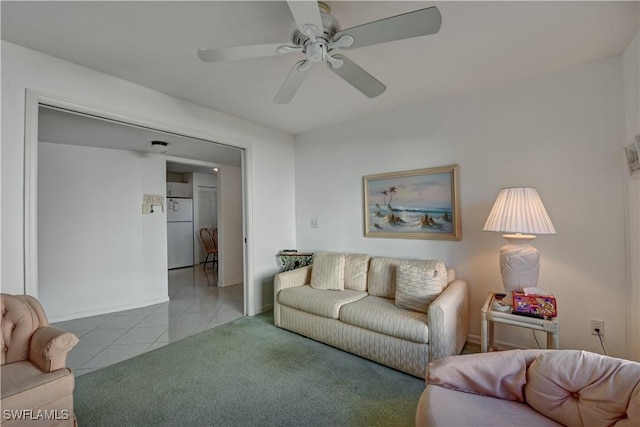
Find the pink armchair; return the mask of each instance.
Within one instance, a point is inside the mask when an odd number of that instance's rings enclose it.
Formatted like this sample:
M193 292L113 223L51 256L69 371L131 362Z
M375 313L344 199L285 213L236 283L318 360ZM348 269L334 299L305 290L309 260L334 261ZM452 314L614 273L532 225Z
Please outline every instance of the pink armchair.
M48 321L40 303L31 296L1 294L0 298L2 314L1 325L1 364L0 368L1 386L2 426L20 425L75 426L76 421L73 409L73 400L74 378L72 371L66 367L66 354L78 343L78 338L73 334L49 325Z
M599 427L604 426L628 427L640 426L640 363L577 350L512 350L498 352L446 357L430 363L426 376L427 386L419 400L416 416L416 426L537 426Z

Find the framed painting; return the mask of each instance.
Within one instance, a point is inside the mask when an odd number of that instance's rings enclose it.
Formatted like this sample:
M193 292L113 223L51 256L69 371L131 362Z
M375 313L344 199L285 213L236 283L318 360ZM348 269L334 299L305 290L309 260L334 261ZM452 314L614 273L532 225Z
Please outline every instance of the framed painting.
M365 237L425 239L461 240L461 232L458 189L458 165L447 166L364 176L364 197Z

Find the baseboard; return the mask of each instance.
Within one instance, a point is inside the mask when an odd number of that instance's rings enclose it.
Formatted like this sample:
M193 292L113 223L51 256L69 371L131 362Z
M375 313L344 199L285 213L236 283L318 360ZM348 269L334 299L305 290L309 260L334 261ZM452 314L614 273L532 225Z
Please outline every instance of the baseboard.
M481 341L480 336L476 334L469 334L467 338L467 342L480 345Z
M123 305L114 306L90 310L62 314L48 317L49 322L52 323L93 316L107 314L115 312L140 308L162 303L169 301L169 296L163 297L136 303Z
M262 306L258 314L268 311L273 310L274 304L272 303L270 304L269 304Z
M494 340L494 346L498 347L505 350L522 349L522 346L507 342L504 341ZM468 334L467 342L479 345L481 345L481 336L476 334Z
M241 280L232 280L218 286L221 287L225 287L241 284L244 282Z

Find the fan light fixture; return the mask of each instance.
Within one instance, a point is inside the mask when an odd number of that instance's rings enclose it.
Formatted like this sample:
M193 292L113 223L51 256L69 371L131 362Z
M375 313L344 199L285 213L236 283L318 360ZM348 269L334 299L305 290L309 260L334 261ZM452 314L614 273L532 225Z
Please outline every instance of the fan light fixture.
M539 275L539 251L528 243L536 238L535 234L557 234L555 229L535 188L521 187L517 188L505 188L500 191L483 229L485 231L513 233L501 236L509 242L500 249L500 267L504 288L507 294L507 300L511 299L513 290L520 292L526 287L536 287Z
M166 153L168 150L168 143L163 141L151 141L151 147L155 152L160 153Z

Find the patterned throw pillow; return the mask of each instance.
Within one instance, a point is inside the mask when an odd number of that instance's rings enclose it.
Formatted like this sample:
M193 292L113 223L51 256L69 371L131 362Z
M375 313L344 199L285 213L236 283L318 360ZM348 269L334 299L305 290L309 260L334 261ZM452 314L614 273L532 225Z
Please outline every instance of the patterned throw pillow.
M397 266L396 271L396 287L395 302L396 306L418 312L426 312L430 303L438 297L443 290L442 280L439 270L427 269L421 266L402 264Z
M330 290L344 290L344 282L345 258L344 254L332 253L319 253L314 255L311 274L310 286L315 289Z

